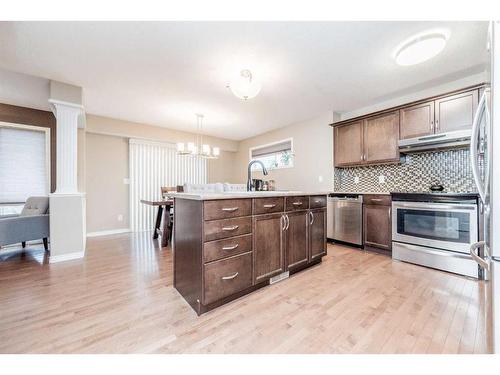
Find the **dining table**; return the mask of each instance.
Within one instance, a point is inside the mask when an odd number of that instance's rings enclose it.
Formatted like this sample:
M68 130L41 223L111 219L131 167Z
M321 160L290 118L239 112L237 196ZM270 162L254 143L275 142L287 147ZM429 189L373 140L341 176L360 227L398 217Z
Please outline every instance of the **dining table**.
M170 215L170 210L174 204L174 199L166 199L154 201L150 200L141 199L141 203L158 208L155 221L154 219L153 238L156 240L160 235L161 239L161 247L165 247L168 246L169 240L171 237L171 233L172 223ZM163 217L163 227L162 224L162 215Z

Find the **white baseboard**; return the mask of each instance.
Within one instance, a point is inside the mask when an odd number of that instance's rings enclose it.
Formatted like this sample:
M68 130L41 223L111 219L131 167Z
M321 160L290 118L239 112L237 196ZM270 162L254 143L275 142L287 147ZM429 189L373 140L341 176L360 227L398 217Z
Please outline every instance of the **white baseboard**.
M56 255L50 255L49 258L49 263L54 263L72 260L79 259L84 257L85 252L81 252L75 252L66 254Z
M130 228L121 228L123 229L118 229L101 231L91 232L87 233L86 237L95 237L109 235L118 234L127 233L131 231Z

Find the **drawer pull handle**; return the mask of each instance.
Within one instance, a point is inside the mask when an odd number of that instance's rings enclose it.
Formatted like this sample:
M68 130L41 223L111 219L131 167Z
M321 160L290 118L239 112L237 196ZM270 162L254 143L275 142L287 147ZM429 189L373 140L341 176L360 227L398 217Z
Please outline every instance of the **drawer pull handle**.
M322 203L322 201L318 199L318 200L313 201L318 204L321 203Z
M238 248L239 244L237 244L230 246L226 246L222 247L222 250L233 250L237 248Z
M276 204L264 204L263 207L266 208L272 208L276 207Z
M233 231L239 228L239 226L237 225L232 225L234 226L224 227L221 229L224 231Z
M295 206L300 206L304 203L302 202L293 202L292 204Z
M229 276L225 276L220 279L224 280L229 280L233 279L237 277L239 273L238 272L234 273L235 274Z
M237 208L239 207L230 207L226 208L222 208L222 211L229 212L233 212L239 209Z
M382 200L383 199L372 198L371 201L377 202L381 202Z

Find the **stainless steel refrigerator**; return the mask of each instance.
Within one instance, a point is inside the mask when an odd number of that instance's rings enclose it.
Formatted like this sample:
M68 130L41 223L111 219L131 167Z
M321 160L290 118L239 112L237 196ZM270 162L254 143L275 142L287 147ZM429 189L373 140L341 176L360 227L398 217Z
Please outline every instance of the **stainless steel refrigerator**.
M487 329L492 332L489 336L495 353L500 353L500 22L495 21L490 23L487 46L490 54L489 74L491 79L491 87L483 91L474 120L470 148L471 164L474 178L480 197L480 220L484 225L482 240L471 245L470 251L472 256L485 271L487 282L485 290L486 305L491 307L487 314L489 320Z

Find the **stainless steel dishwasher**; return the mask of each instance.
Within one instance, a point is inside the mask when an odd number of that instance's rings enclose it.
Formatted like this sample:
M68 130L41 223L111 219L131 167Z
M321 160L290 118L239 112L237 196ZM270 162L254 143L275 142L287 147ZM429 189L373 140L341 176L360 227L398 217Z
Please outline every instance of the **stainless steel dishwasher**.
M331 193L328 197L328 203L327 212L328 216L327 225L327 237L337 241L340 241L357 245L362 245L362 208L363 196L356 194L345 194Z

